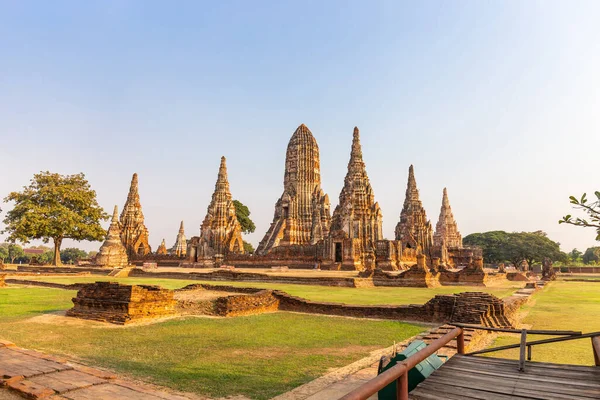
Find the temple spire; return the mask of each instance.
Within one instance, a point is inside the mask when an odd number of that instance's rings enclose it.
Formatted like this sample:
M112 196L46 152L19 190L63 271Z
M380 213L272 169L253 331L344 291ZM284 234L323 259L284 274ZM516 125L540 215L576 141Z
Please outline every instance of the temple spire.
M128 265L128 259L126 250L121 241L121 231L118 216L118 206L115 205L110 225L107 231L105 241L100 248L98 253L95 257L95 264L106 266L123 266Z
M427 217L425 210L420 199L414 172L414 166L410 165L404 202L399 221L395 229L396 240L400 241L403 247L414 248L419 248L426 254L432 245L433 239L433 232L431 224Z
M184 257L187 253L187 240L184 233L184 223L182 219L179 229L174 246L170 249L170 253L179 257Z
M214 192L205 217L200 228L200 236L197 244L193 245L194 252L190 256L193 262L198 262L202 260L211 262L216 260L220 260L229 253L244 253L242 236L241 235L241 227L236 217L236 212L229 186L227 178L226 159L222 156Z
M351 154L350 163L362 162L362 148L361 148L359 131L358 127L354 127Z
M443 191L442 208L448 207L449 209L450 207L450 206L447 193L447 188L444 188Z
M157 254L161 255L165 255L167 254L167 250L165 240L164 238L161 243L156 252Z
M274 216L271 225L256 250L256 254L261 255L269 253L273 248L281 246L314 244L326 237L329 231L331 219L329 200L321 188L319 148L316 140L309 129L305 124L300 124L289 139L286 153L283 188L283 193L276 202Z
M120 216L121 235L121 239L125 247L130 258L136 255L145 255L152 252L148 242L148 231L144 223L144 216L142 210L138 188L138 174L134 173L132 178L128 196Z
M338 205L335 209L332 218L331 231L338 237L344 237L352 239L359 239L353 252L362 256L356 258L352 256L342 262L348 264L343 268L355 268L362 269L365 255L374 252L375 242L382 239L382 216L380 208L374 197L374 193L367 174L365 164L362 157L362 151L360 142L359 129L354 127L350 158L348 165L348 170L344 181L344 185L340 193Z
M436 230L433 239L434 246L440 246L443 244L447 247L453 247L462 248L462 237L459 231L451 209L446 188L443 189L442 205L441 207L438 221L436 225Z
M117 224L118 227L119 219L118 210L118 206L116 205L114 206L113 215L111 221L111 227L113 224Z
M412 164L411 164L409 168L409 173L407 187L409 189L417 189L416 180L414 174L414 168Z

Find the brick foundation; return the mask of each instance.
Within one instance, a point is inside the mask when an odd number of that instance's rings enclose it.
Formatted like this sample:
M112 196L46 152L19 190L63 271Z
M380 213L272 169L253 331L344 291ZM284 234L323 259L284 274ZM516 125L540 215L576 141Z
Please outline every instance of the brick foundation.
M111 282L97 282L85 286L77 292L77 297L72 299L74 307L66 312L68 316L120 324L125 324L142 319L162 317L175 314L175 302L172 290L164 289L157 286L135 285L123 285Z

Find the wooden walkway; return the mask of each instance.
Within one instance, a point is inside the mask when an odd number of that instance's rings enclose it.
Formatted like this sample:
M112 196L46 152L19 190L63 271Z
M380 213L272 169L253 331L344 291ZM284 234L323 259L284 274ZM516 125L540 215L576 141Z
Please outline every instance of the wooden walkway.
M453 357L409 394L409 398L414 400L465 399L499 400L512 399L584 400L595 399L600 399L600 367L592 367L533 362L526 362L524 372L518 372L518 361L504 359L474 356L457 355Z

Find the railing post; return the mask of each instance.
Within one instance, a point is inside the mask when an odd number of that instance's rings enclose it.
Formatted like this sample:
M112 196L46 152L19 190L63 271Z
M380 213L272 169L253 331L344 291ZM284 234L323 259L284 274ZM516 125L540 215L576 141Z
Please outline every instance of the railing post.
M523 372L524 370L525 362L526 350L527 330L522 328L521 333L520 351L519 366L519 371Z
M527 348L527 361L531 361L532 359L532 346L528 345Z
M396 384L396 390L397 388L396 399L399 400L408 400L408 370L407 370L397 379Z
M595 366L600 366L600 336L595 336L591 338L593 351L594 354Z
M464 333L464 329L460 327L461 331L460 333L457 337L457 353L463 355L461 354L465 354L465 348Z

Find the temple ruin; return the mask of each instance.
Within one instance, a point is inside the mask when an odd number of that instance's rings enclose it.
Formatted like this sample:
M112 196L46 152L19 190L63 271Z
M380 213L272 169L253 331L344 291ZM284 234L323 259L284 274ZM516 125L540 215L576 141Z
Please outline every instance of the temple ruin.
M174 246L170 250L170 254L179 257L185 257L187 253L187 241L184 232L184 223L185 222L181 221L179 230L176 239Z
M411 248L418 249L425 254L428 254L433 242L431 222L427 219L426 212L419 197L419 193L414 174L414 167L410 164L409 171L408 180L403 208L400 215L400 220L395 229L396 240L400 242L403 248Z
M436 229L433 238L433 242L434 246L441 246L444 244L448 247L452 247L461 248L463 244L461 235L457 228L457 224L454 218L449 202L446 188L444 188L443 193L442 204L438 221L436 225Z
M274 248L280 246L315 244L327 237L331 221L329 197L321 190L320 162L318 145L310 130L302 123L292 135L287 147L284 177L284 188L283 193L276 203L274 217L269 229L256 250L256 254L261 255L267 254Z
M107 232L105 241L99 250L93 262L97 265L117 267L115 266L124 266L128 265L128 258L126 250L121 240L121 231L118 218L118 207L115 205L111 222Z
M334 211L329 235L324 242L323 254L323 266L335 264L337 269L356 270L363 270L365 266L374 268L376 243L379 239L383 239L382 228L382 214L379 205L374 198L374 193L367 175L360 142L359 130L356 126L354 130L348 169L339 198L339 203Z
M187 255L190 261L194 263L200 263L206 266L220 265L228 254L244 254L241 226L237 219L235 208L230 191L227 175L226 159L222 156L215 189L205 217L202 223L200 237L192 237L188 245Z
M168 253L166 246L165 239L163 239L161 243L157 249L156 254L161 255L167 255Z
M144 223L144 216L142 211L138 189L138 175L134 172L128 196L120 217L121 236L121 240L127 251L128 256L131 260L134 256L142 256L151 253L151 248L148 242L148 230Z
M146 319L163 317L175 314L175 307L174 292L168 289L164 289L158 286L138 285L125 285L114 282L97 282L93 284L87 284L79 290L76 297L72 299L74 306L66 312L67 316L124 325L133 322Z

